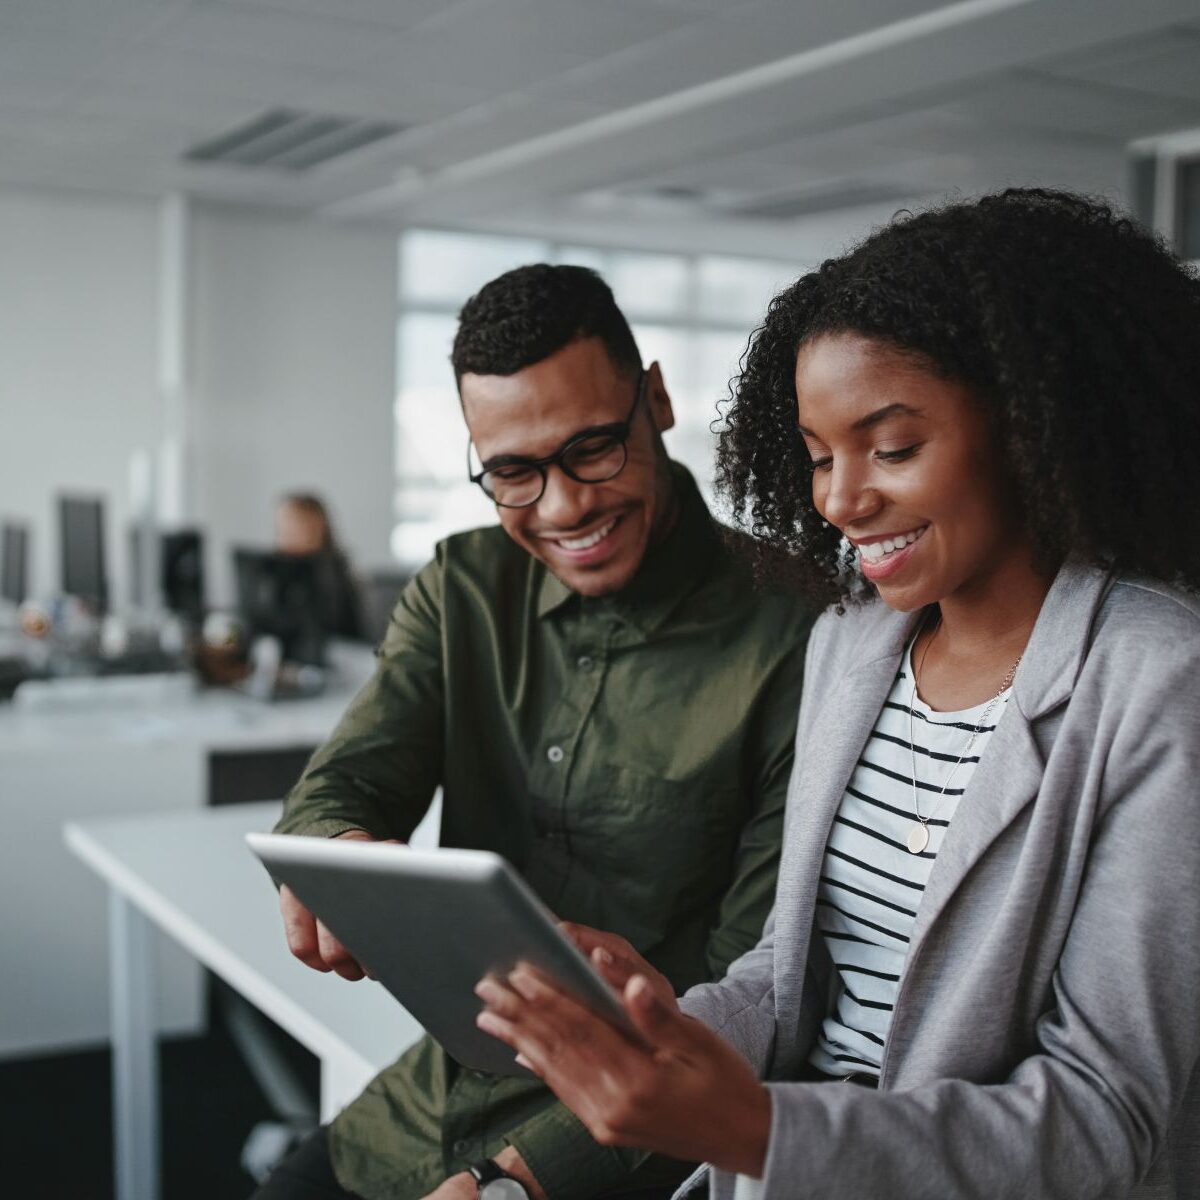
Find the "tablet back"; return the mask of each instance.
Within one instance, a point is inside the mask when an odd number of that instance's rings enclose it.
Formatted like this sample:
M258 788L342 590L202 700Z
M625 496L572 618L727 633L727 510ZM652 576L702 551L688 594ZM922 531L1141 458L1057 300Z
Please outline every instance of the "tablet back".
M512 1049L476 1028L475 1018L482 1006L472 989L487 972L505 973L522 960L534 964L611 1021L631 1029L615 993L557 928L552 915L504 859L491 852L443 849L417 850L400 845L293 836L250 834L246 839L277 883L286 883L362 964L410 1012L456 1061L469 1068L501 1075L528 1075L515 1061Z

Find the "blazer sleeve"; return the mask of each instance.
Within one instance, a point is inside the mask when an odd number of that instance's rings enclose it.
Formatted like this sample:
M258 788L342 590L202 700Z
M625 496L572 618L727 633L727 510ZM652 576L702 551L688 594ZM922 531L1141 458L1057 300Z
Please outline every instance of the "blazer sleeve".
M1107 742L1107 757L1093 751L1090 765L1103 771L1084 880L1054 977L1049 1007L1035 1029L1035 1048L1006 1079L987 1086L949 1078L899 1093L823 1084L771 1083L772 1120L762 1193L767 1198L842 1200L884 1194L895 1200L946 1195L968 1200L1013 1196L1087 1200L1122 1197L1163 1168L1159 1158L1200 1056L1200 794L1200 652L1176 646L1174 663L1149 662L1124 674L1120 726ZM738 1013L727 1002L717 1016L735 1028ZM761 991L764 971L755 958L750 973ZM731 1194L733 1181L726 1176L716 1194Z
M762 1078L769 1074L775 1041L776 1015L774 981L775 913L772 908L758 944L731 963L723 979L691 988L680 1001L681 1009L719 1033L741 1053ZM835 677L835 668L827 661L833 617L827 614L815 623L806 649L803 676L806 682L801 694L791 774L787 791L783 845L787 844L787 826L804 800L798 793L799 768L805 752L805 734L813 709L820 704L818 692L822 682ZM820 1018L815 983L806 979L800 1020L812 1022L814 1029Z
M742 1054L762 1078L767 1073L774 1044L775 1020L773 973L774 945L774 915L772 911L759 943L732 963L728 972L720 981L701 984L689 990L679 1001L682 1012L703 1022L727 1040Z

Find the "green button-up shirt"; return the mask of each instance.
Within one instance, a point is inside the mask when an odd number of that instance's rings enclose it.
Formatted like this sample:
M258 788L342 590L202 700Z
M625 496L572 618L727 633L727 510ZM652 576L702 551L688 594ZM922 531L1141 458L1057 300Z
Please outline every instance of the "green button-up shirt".
M580 598L494 526L449 538L403 592L378 655L377 670L288 798L278 831L331 836L351 828L405 840L425 813L437 786L443 787L441 845L497 850L515 866L559 917L618 932L670 978L678 990L721 975L730 962L757 942L772 900L810 614L790 598L757 593L685 470L675 468L682 504L677 524L620 594L600 599ZM553 1200L569 1200L677 1178L679 1165L599 1146L537 1080L493 1077L461 1068L426 1038L380 1074L332 1124L330 1142L338 1181L370 1200L415 1200L471 1163L513 1144Z

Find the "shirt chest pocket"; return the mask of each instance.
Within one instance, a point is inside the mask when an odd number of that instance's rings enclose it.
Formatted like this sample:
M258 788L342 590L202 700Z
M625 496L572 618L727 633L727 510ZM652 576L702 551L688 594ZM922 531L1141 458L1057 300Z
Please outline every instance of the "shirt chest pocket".
M615 916L618 908L625 924L649 932L662 929L707 903L727 886L744 816L740 788L703 779L681 780L666 779L627 767L607 767L590 772L587 783L569 798L564 816L570 845L571 873L577 885L601 888L607 893L603 907Z

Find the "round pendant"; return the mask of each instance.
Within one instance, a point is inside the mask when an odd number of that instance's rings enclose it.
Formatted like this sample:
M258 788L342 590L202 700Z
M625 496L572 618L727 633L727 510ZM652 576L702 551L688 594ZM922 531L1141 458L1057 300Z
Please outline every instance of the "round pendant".
M918 822L911 827L906 836L906 845L909 852L914 855L919 854L925 850L929 843L929 830L923 823Z

